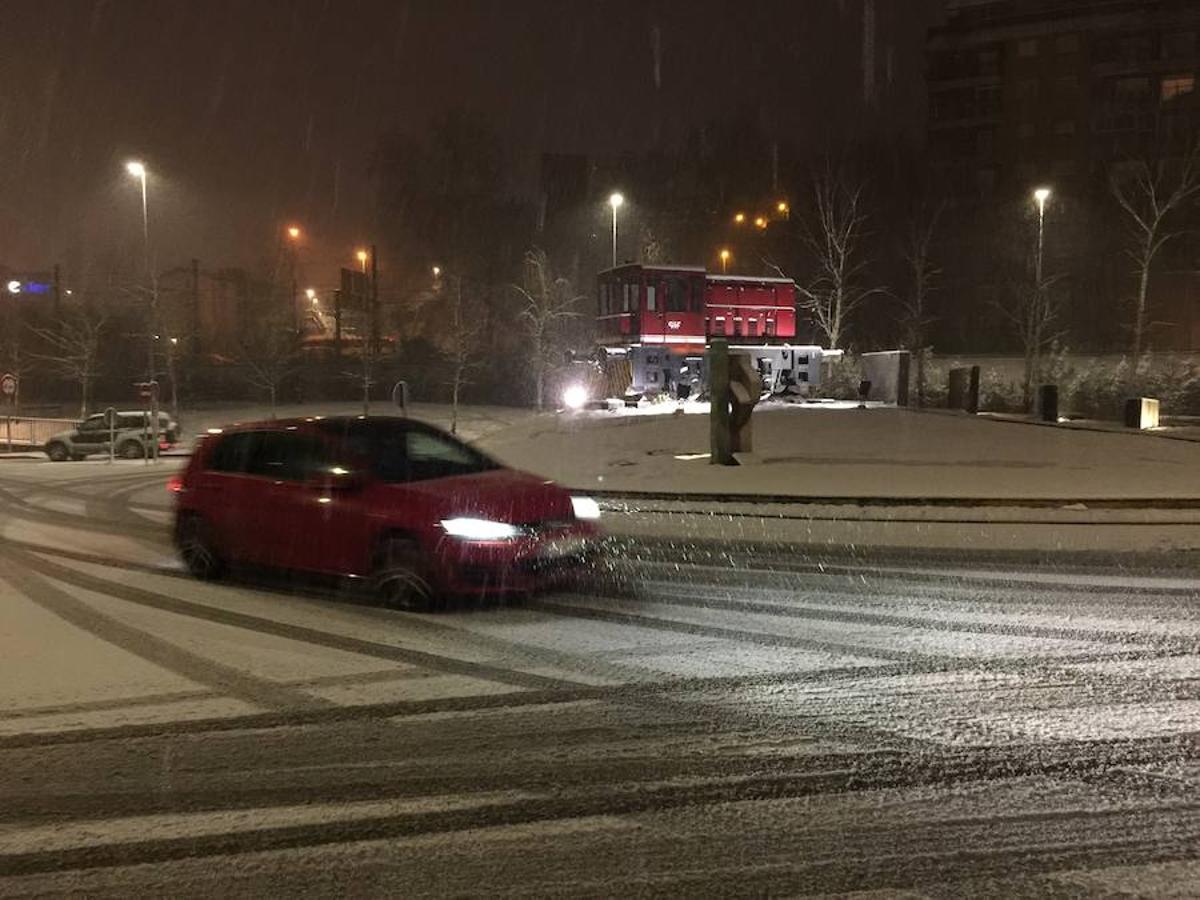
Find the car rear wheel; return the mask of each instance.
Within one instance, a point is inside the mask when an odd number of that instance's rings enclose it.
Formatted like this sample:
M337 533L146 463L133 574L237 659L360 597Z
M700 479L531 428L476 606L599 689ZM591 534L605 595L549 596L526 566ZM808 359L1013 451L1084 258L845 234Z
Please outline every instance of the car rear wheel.
M68 460L71 456L68 447L64 444L60 442L53 442L46 446L45 451L51 461L59 462Z
M402 538L389 538L383 543L378 555L374 580L375 593L381 604L389 608L418 612L432 611L438 607L438 597L430 579L427 562L418 544L413 540Z
M224 570L224 562L216 550L207 524L199 515L189 515L180 523L179 546L182 559L190 574L202 580L212 580L220 577Z
M124 459L135 459L142 458L145 454L145 448L140 442L131 440L125 442L119 446L117 452L120 457Z

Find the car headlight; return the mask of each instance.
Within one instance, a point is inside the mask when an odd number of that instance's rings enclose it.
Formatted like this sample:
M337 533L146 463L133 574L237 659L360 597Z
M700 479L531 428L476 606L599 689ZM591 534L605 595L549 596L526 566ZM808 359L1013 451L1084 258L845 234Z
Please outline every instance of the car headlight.
M441 525L447 534L464 540L483 541L497 541L513 539L519 535L519 529L513 525L495 521L473 518L453 518L440 521Z
M572 496L571 500L576 518L582 520L595 520L600 518L601 514L600 508L597 502L593 499L589 497L577 496Z

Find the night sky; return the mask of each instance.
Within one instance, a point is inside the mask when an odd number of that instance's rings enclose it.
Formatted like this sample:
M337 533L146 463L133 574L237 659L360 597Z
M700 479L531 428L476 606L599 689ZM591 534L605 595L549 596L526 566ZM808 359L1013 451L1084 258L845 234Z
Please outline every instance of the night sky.
M61 261L77 278L91 267L137 258L141 216L136 186L121 164L135 156L151 169L150 196L156 260L161 268L197 255L205 266L267 264L285 221L304 225L308 266L322 278L360 242L370 238L371 198L368 165L377 134L391 130L421 131L438 110L460 107L488 118L505 141L512 165L509 188L520 195L533 193L541 150L609 153L677 143L689 129L739 106L757 107L768 130L815 147L864 129L919 135L923 126L922 42L925 30L939 15L941 0L878 0L880 108L868 114L861 102L861 0L612 0L418 0L414 2L276 2L270 0L3 0L0 11L0 265L31 271Z

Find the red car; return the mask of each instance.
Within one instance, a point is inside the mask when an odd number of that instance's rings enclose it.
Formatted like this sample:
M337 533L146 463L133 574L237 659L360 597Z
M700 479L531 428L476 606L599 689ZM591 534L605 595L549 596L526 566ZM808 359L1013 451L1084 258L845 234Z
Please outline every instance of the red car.
M387 417L281 419L214 430L200 441L184 473L170 484L177 497L174 538L188 569L199 578L217 578L230 562L373 579L382 602L405 609L432 609L443 595L531 591L585 568L596 554L599 537L597 504L536 476L509 469L441 430L410 420Z

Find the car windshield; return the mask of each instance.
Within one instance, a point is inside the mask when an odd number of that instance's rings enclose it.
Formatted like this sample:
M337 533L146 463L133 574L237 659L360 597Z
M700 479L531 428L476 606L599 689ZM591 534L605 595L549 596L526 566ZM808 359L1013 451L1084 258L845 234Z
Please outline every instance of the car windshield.
M333 422L324 429L337 435L350 455L367 466L375 478L386 483L421 481L480 473L498 468L499 464L482 453L449 435L408 423L356 421L343 426Z

